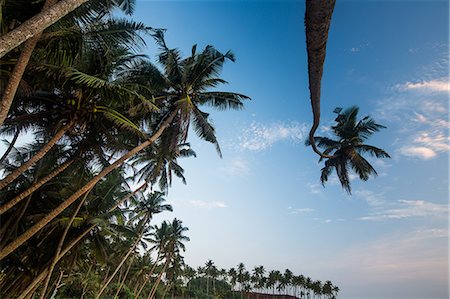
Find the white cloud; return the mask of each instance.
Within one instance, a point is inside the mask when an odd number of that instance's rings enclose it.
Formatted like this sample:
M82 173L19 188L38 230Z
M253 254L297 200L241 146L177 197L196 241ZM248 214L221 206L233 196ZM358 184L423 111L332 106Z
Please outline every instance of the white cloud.
M418 82L415 83L411 82L407 82L403 84L399 85L397 85L398 88L402 90L415 90L422 91L443 92L449 92L450 90L450 86L448 80L440 79L438 80L434 80Z
M288 207L289 213L290 214L294 214L307 213L315 211L315 209L309 208L295 208L295 209L291 207Z
M199 208L205 209L222 208L226 208L227 206L226 204L220 201L211 201L213 202L198 200L191 200L190 203L195 206Z
M368 216L361 217L360 220L374 220L397 219L401 219L413 217L441 217L446 215L448 210L448 206L444 204L438 204L421 200L398 200L396 206L396 207L386 209L379 211L374 212Z
M323 188L320 184L316 183L307 183L307 187L309 188L309 192L313 194L322 194L323 192Z
M399 149L400 153L406 156L412 157L416 157L427 160L433 158L437 155L435 151L429 148L425 147L415 147L407 146Z
M360 190L356 190L353 192L355 196L366 201L370 206L375 207L383 205L385 203L384 199L384 195L380 193L375 193L372 191L364 189L358 189Z
M249 174L250 172L250 168L248 162L248 161L241 157L236 157L227 162L226 161L227 165L226 166L221 168L220 170L227 175L232 176L244 176Z
M249 127L244 130L239 138L240 142L239 147L244 150L257 151L264 150L274 145L275 143L288 141L296 143L299 143L303 141L307 130L307 124L291 121L293 122L285 123L280 122L278 123L265 124L253 122Z
M434 158L443 153L447 153L450 149L450 139L448 135L448 129L450 126L448 119L448 92L450 91L448 81L443 79L430 79L416 83L408 82L396 85L390 92L394 92L385 99L378 102L379 107L375 114L375 119L382 119L389 127L389 122L398 124L400 128L398 132L397 145L397 154L411 158L416 158L426 160Z

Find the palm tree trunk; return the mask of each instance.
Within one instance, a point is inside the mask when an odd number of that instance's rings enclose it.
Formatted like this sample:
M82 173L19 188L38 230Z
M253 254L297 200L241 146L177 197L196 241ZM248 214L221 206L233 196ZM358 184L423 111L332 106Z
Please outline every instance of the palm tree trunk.
M58 131L37 153L26 162L18 168L16 169L5 178L0 181L0 191L13 181L20 175L46 155L49 150L56 144L69 129L74 125L75 121L71 120Z
M160 137L163 132L170 124L178 111L174 109L153 136L121 157L111 165L105 168L89 182L48 214L6 247L0 251L0 260L1 260L12 252L33 236L69 206L77 199L93 187L105 176L123 164L128 159L151 144Z
M47 266L49 267L44 268L38 276L33 279L33 280L27 288L20 295L17 299L22 299L26 297L28 293L30 293L34 288L37 285L44 279L45 279L48 273L50 266ZM93 229L93 228L97 226L93 224L84 230L79 236L74 239L63 249L58 257L58 261L64 256L80 241Z
M164 299L168 291L171 284L170 285L170 281L166 286L164 290L162 298Z
M144 280L144 281L141 286L138 292L135 296L134 298L137 299L148 281L150 280L151 276L153 273L157 265L157 263L159 259L160 255L160 251L158 251L157 257L154 264L151 269L150 271Z
M91 263L89 267L88 271L85 276L87 279L82 281L82 286L83 286L80 299L83 299L85 294L86 294L86 289L88 284L87 282L89 278L89 275L93 267L93 264L95 263Z
M43 29L39 31L32 37L25 42L19 57L6 86L3 93L0 105L0 127L5 120L7 116L17 90L20 83L22 79L23 74L30 59L33 51L42 34ZM42 11L46 10L57 2L57 0L46 0L44 5ZM0 45L4 45L3 44L0 40Z
M76 208L71 217L61 237L58 245L56 250L54 258L50 266L49 272L46 279L44 283L43 289L41 291L40 299L44 299L46 294L49 283L50 282L53 271L59 259L58 258L61 252L63 245L64 242L68 232L76 216L81 208L87 197L89 193L90 192L87 192Z
M26 211L28 207L31 200L31 194L27 199L23 206L18 210L20 210L18 215L11 215L6 223L4 228L2 228L0 245L0 249L4 247L7 243L10 237L16 233L17 231L18 225ZM8 220L14 220L14 224L10 227L10 221Z
M123 278L118 288L114 297L114 299L117 298L127 278L129 272L131 268L133 262L134 256L132 256L131 260L130 258L129 266L127 268Z
M103 286L98 293L95 298L98 299L113 279L122 266L131 254L135 249L139 243L141 239L144 234L144 229L142 229L137 239L126 254L122 259L121 261L114 271L106 281Z
M335 0L318 1L314 0L308 0L306 3L305 24L306 30L306 37L308 60L308 66L309 84L312 112L313 110L313 124L309 133L309 140L314 151L323 158L334 158L335 156L324 155L317 147L314 139L314 135L320 123L320 107L321 83L326 52L326 47L331 19L335 4Z
M136 191L131 192L124 197L115 204L111 209L114 210L122 204L126 202L129 199L135 194L144 188L147 184L145 181L140 187L135 190ZM1 216L1 212L0 214Z
M74 162L74 159L70 159L72 160L67 161L61 165L56 169L40 180L35 183L30 187L17 196L0 207L0 215L1 215L20 202L26 197L30 195L39 188L46 183L58 175L68 167Z
M48 27L81 5L90 0L61 0L56 4L42 11L38 14L23 23L13 30L3 35L0 39L0 58L2 57L10 51L18 46L28 39L43 31Z
M20 132L21 131L17 130L14 135L12 140L9 145L7 149L0 159L0 164L4 163L3 162L7 157L10 152L13 148L19 136Z
M167 258L163 268L159 274L157 279L147 299L153 299L156 293L157 288L161 280L162 276L165 272L170 260L171 256L170 254L168 258Z

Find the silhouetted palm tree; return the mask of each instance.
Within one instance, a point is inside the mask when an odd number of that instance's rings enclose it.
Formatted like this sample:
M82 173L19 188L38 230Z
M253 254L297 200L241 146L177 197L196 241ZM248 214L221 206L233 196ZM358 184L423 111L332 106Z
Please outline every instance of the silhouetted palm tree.
M389 154L383 150L374 146L365 144L365 141L374 133L385 127L376 123L369 115L358 121L357 116L359 109L356 105L345 110L341 114L342 108L336 108L335 111L338 115L335 120L337 125L332 126L332 131L337 138L336 140L325 137L313 137L318 147L324 148L324 154L333 156L326 159L325 165L321 170L321 181L324 185L333 169L335 169L342 186L350 194L351 190L349 175L349 167L364 181L368 180L370 176L376 176L377 172L373 167L362 155L367 153L378 158L390 158ZM309 139L305 144L310 145ZM319 163L324 158L320 157Z

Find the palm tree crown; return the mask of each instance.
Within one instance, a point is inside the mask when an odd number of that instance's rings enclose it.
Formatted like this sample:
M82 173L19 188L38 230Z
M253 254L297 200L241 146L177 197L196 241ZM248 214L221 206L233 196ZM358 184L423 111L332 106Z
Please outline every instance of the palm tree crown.
M353 106L342 112L342 108L337 108L333 111L339 115L335 119L336 125L332 126L332 130L337 140L325 137L313 137L317 146L324 149L324 154L333 156L325 161L325 165L321 170L321 181L323 186L334 168L343 188L350 194L351 190L349 175L349 167L364 181L368 180L370 176L376 176L377 172L373 167L361 154L367 153L378 158L390 158L389 154L383 150L374 146L365 144L365 141L376 132L386 127L375 122L370 116L366 116L358 121L357 116L360 108ZM309 139L305 144L310 145ZM322 156L319 161L323 160Z

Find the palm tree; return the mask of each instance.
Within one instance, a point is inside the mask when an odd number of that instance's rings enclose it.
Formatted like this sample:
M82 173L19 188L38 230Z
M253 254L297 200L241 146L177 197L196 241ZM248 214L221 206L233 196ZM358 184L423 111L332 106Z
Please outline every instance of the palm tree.
M196 153L191 148L189 143L179 144L174 148L170 147L171 137L169 134L163 134L159 142L153 146L150 146L137 155L132 164L134 166L145 165L135 173L139 180L144 180L153 185L159 181L159 189L167 194L169 186L171 186L173 174L181 179L181 181L186 185L186 180L184 176L184 169L179 164L177 160L180 157L196 157Z
M162 276L165 272L169 264L177 254L181 251L185 251L185 246L183 242L191 240L183 234L189 229L183 226L181 221L175 218L172 222L167 225L168 229L168 235L164 244L163 253L165 258L165 262L163 268L159 274L155 283L148 297L148 298L153 299L155 295Z
M285 294L289 294L288 290L287 292L287 286L288 288L291 284L292 285L293 274L291 270L287 269L286 269L283 276L283 280L285 287Z
M84 132L89 132L89 125L94 125L95 118L101 118L110 122L115 126L140 134L139 128L131 121L117 110L119 103L111 101L110 97L113 96L123 102L130 97L140 97L134 92L124 86L130 85L119 77L115 79L111 78L125 62L124 58L128 53L123 47L139 41L138 32L144 31L148 28L142 24L110 20L104 21L78 29L76 37L67 37L74 39L75 44L79 44L80 51L67 56L67 52L60 53L56 50L48 49L40 49L36 55L40 62L34 62L30 74L37 78L53 78L49 87L48 80L33 79L33 84L51 91L35 93L32 97L20 99L19 108L11 113L10 118L13 126L24 126L15 122L18 118L20 123L28 120L38 115L39 125L47 130L54 130L40 151L0 181L0 190L5 187L31 166L38 161L68 132L79 135ZM36 112L30 115L20 106L33 107ZM58 89L55 93L55 82L58 83ZM99 56L97 52L104 53L104 57ZM41 119L49 119L49 121L42 123ZM69 56L76 56L75 61ZM20 119L25 116L26 120ZM118 46L113 44L119 42ZM63 90L62 86L67 86Z
M148 224L152 219L154 215L160 213L164 211L172 211L172 206L168 204L162 204L165 200L162 193L158 192L154 192L147 197L144 201L141 201L137 204L135 214L130 220L132 222L137 220L138 222L136 229L138 236L136 240L125 255L113 273L102 287L96 297L99 298L100 296L112 280L122 266L141 241L142 237L144 236L147 229Z
M364 143L372 134L385 127L375 122L371 117L367 116L357 122L358 107L354 106L344 110L341 114L342 108L336 108L335 111L338 115L335 120L337 124L332 127L333 133L339 139L335 140L325 137L314 137L314 140L318 147L324 148L324 154L328 155L332 154L333 156L325 161L325 165L321 170L321 181L324 185L334 168L343 188L350 194L351 190L349 175L349 167L364 181L368 180L370 176L376 176L377 172L373 167L361 154L367 153L378 158L390 158L389 154L379 148ZM309 139L307 143L309 146ZM320 158L320 161L324 158Z
M233 297L234 298L235 291L235 287L237 282L238 276L236 269L232 267L233 268L230 268L228 272L228 277L229 275L230 280L229 280L232 287L232 291Z
M186 141L191 117L196 132L200 137L215 144L218 151L220 151L212 125L208 122L208 114L201 111L198 105L210 105L219 109L225 109L230 108L239 109L243 106L242 101L249 97L231 92L211 92L205 91L210 87L226 82L216 76L226 60L235 60L233 55L229 50L225 55L220 53L211 46L206 47L202 53L197 54L194 46L191 57L181 60L177 49L168 49L163 39L162 31L157 31L156 37L162 48L162 52L159 57L160 62L164 65L166 74L165 80L167 87L163 95L155 98L164 103L161 109L163 113L162 119L153 126L152 136L145 141L123 155L111 165L104 168L101 172L85 185L19 237L0 252L0 260L12 252L39 231L47 224L105 176L122 165L127 160L157 140L166 129L174 130L178 138L174 140L172 147ZM146 105L142 103L136 106L138 111L147 112ZM141 76L147 77L144 72ZM151 75L155 74L155 69Z
M3 93L0 105L0 125L2 125L6 118L11 105L24 73L34 49L41 37L43 31L49 26L53 24L67 14L89 0L65 0L61 1L53 0L46 0L43 6L41 13L26 21L18 27L0 37L0 58L25 41L20 55L10 77L7 85ZM135 5L133 0L123 0L119 2L109 1L109 6L116 4L116 6L124 8L125 12L131 13L132 9L130 5Z

